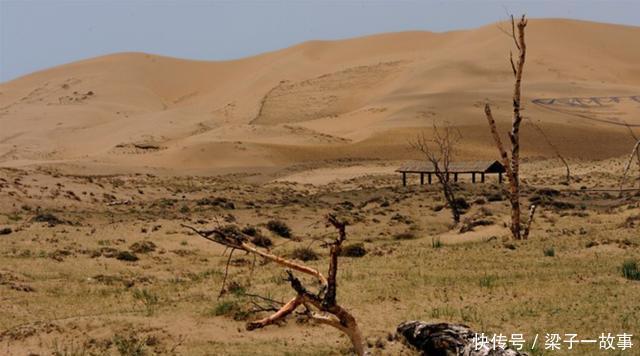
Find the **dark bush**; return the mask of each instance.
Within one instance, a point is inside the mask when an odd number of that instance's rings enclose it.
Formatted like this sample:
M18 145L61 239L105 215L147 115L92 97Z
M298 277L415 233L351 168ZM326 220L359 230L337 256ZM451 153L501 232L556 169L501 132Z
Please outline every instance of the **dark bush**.
M205 198L199 199L196 203L200 206L215 206L220 207L226 209L235 209L235 204L230 200L226 198L220 197L207 197L209 198Z
M461 197L457 197L459 198L454 199L453 204L459 211L466 211L470 206L467 201L463 198Z
M11 228L7 227L0 229L0 235L7 235L12 233L13 232Z
M364 244L360 243L353 243L355 244L351 244L343 246L340 252L340 256L349 257L361 257L365 256L367 252L364 246Z
M545 247L543 250L544 256L549 257L554 257L555 255L555 251L554 247Z
M33 219L33 221L38 222L42 222L49 223L47 224L51 227L61 224L64 224L65 222L54 215L50 213L43 213L36 215Z
M416 234L412 231L408 231L400 233L399 233L394 236L394 239L399 240L410 240L415 239L417 238Z
M502 201L504 200L504 196L500 193L489 193L491 194L487 194L486 197L487 201L492 202L498 201Z
M116 259L124 261L138 261L139 259L135 254L129 251L121 251L116 255Z
M293 250L291 254L291 258L297 259L305 262L307 261L318 260L318 256L315 251L309 248L305 247L301 247L294 250Z
M622 269L622 273L625 278L631 280L635 280L640 281L640 267L638 266L638 262L635 260L631 260L631 259L623 262Z
M261 247L267 248L272 246L273 244L272 240L269 238L261 234L252 237L251 242L255 245Z
M287 224L284 222L280 220L271 220L267 222L267 229L276 234L282 237L287 238L291 238L291 231Z
M252 226L247 226L242 229L242 233L243 233L250 236L257 236L259 233L259 231L256 227Z

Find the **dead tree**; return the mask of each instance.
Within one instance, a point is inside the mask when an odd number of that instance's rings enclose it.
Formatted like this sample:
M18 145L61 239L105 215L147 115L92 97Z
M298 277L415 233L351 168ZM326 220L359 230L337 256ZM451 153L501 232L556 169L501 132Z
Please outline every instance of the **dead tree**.
M630 154L624 169L623 175L620 182L620 195L622 195L623 189L624 184L626 180L626 177L630 168L634 157L638 157L640 148L640 140L637 140Z
M511 146L511 156L508 155L501 141L489 103L485 104L485 115L492 133L495 143L497 147L509 181L509 197L511 208L511 231L514 239L520 240L522 236L520 209L520 181L519 177L520 151L520 138L519 131L522 120L521 91L521 86L526 55L525 29L527 24L527 20L524 14L517 23L512 15L511 20L511 36L518 51L518 59L514 64L513 53L510 53L510 62L515 81L512 100L512 106L513 110L511 132L510 130L509 135Z
M626 128L627 126L628 131L635 142L637 142L639 139L629 124L625 123ZM636 154L636 159L639 171L639 174L637 179L639 184L640 184L640 150L635 150Z
M568 185L571 181L571 173L569 165L565 158L561 154L558 147L553 143L542 129L542 128L533 122L534 121L529 120L529 123L539 132L546 142L553 150L557 158L562 162L565 167L566 171L566 179L565 183Z
M450 165L455 154L455 148L461 137L460 131L447 124L441 131L434 123L433 130L433 134L431 138L427 138L423 132L414 139L416 140L410 141L410 146L417 151L423 154L426 160L433 165L434 173L438 180L441 186L445 200L451 211L455 225L460 222L461 210L455 196L454 187L453 183L450 178Z
M265 327L283 320L300 306L304 307L304 314L311 320L334 327L348 336L357 355L365 355L365 349L364 340L355 318L351 313L338 304L336 300L337 288L338 259L343 243L346 239L346 223L337 219L334 215L328 214L327 221L338 230L338 238L326 244L330 247L330 257L328 278L315 269L274 254L251 243L251 237L243 233L237 227L220 227L210 230L201 230L185 225L181 225L190 229L203 238L234 250L240 250L258 256L287 268L287 279L296 295L273 314L263 319L250 322L245 326L249 331ZM296 271L311 276L319 282L320 286L318 292L313 292L306 288L301 281L291 271Z

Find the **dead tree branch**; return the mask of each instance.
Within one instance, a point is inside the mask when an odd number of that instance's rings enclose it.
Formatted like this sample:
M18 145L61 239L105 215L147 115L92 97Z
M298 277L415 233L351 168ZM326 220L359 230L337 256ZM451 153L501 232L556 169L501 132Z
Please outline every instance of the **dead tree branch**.
M638 141L639 139L631 127L628 123L625 123L625 125L634 141ZM640 150L636 150L636 155L637 163L639 171L639 174L637 179L639 184L640 184Z
M626 180L627 175L635 155L636 157L640 148L640 140L637 140L630 154L624 169L623 175L620 182L620 194L622 194L623 188L623 186Z
M512 124L509 136L511 147L511 156L508 155L501 141L489 104L485 104L485 115L489 124L493 137L506 170L510 188L509 194L511 207L511 230L513 238L518 240L522 238L522 234L520 212L520 189L519 170L520 140L519 131L522 120L521 91L521 86L526 55L525 29L527 24L527 20L524 14L516 24L515 18L511 15L512 38L518 51L518 56L516 64L513 60L513 55L510 55L510 61L515 79L512 101L513 112L512 119Z
M426 160L432 164L436 176L442 188L443 194L452 214L455 225L460 222L461 212L457 202L454 189L454 185L450 178L450 165L455 155L456 146L462 137L459 131L446 123L443 129L439 129L434 122L433 129L433 134L431 138L427 138L423 133L417 136L415 140L409 142L410 146L415 150L423 154Z
M262 250L250 243L250 237L244 234L237 227L221 227L210 230L202 231L190 226L182 225L208 240L235 249L242 250L274 262L286 268L287 277L292 289L296 292L296 296L283 305L273 314L260 320L252 321L247 324L247 330L253 330L265 327L282 321L302 304L306 309L306 314L310 319L320 323L332 326L346 334L349 338L357 355L365 355L365 343L355 318L345 309L336 302L337 286L338 258L343 243L346 239L346 224L330 213L327 217L327 222L338 230L338 235L334 241L329 244L330 250L330 259L328 277L327 279L317 270ZM320 282L320 290L316 293L309 291L293 273L293 270L313 276Z
M549 146L553 149L556 156L563 164L566 170L566 179L565 183L568 185L571 181L571 173L569 165L565 158L561 154L558 147L553 143L539 125L538 125L531 120L528 120L531 125L538 131Z
M536 205L531 205L530 207L529 214L526 226L524 230L523 237L523 239L527 240L530 232L530 230L531 226L533 222L535 212L536 208Z

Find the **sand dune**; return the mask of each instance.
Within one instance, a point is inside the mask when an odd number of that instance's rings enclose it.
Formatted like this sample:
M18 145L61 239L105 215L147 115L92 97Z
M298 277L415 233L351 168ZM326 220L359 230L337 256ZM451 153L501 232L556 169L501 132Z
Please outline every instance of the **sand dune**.
M498 122L507 125L512 78L507 58L511 42L496 23L473 30L442 33L414 32L384 34L339 41L313 41L277 51L239 60L219 62L191 61L138 53L123 53L85 60L31 74L0 85L0 165L9 166L50 163L137 170L159 168L178 172L184 168L209 171L263 167L282 167L303 161L348 158L402 159L411 157L405 142L420 129L429 129L434 122L448 121L460 127L465 140L460 154L482 158L495 157L481 107L488 98L494 105ZM631 45L640 35L640 28L567 20L531 20L528 29L529 54L525 71L526 117L542 126L567 156L587 159L612 157L625 153L632 143L624 123L640 126L640 47ZM525 129L523 146L525 157L551 156L551 148L540 145L540 137Z

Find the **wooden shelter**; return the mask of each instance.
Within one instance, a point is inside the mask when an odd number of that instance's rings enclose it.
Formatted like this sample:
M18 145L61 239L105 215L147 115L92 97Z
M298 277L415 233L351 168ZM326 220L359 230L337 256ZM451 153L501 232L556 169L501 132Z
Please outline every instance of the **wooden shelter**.
M501 184L503 180L502 174L506 172L505 167L498 161L479 161L457 162L450 162L447 174L453 174L455 182L458 182L458 174L471 174L472 182L476 183L476 175L480 174L480 182L485 183L485 174L498 174L498 180ZM426 161L411 161L406 163L395 171L402 174L403 187L407 185L407 174L420 174L420 184L423 185L425 175L427 175L429 184L432 184L432 176L436 173L434 165L430 162ZM444 169L440 167L441 172Z

